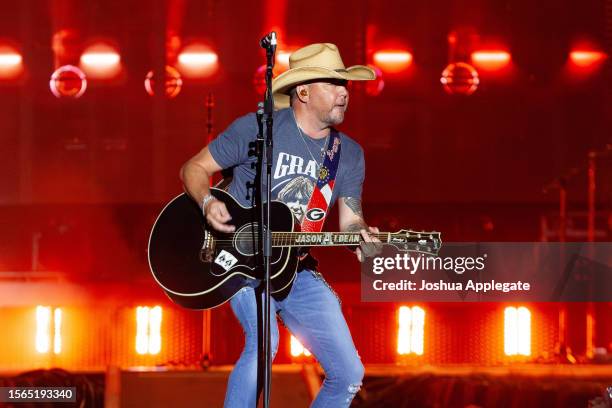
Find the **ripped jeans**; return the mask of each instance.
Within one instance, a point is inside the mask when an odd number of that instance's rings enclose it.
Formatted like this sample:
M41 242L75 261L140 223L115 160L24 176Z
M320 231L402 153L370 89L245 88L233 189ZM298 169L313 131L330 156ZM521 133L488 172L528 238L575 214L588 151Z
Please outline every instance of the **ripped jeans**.
M275 314L278 312L284 323L296 338L313 354L324 369L326 377L320 390L311 407L316 408L331 407L335 408L348 407L361 385L364 369L353 342L336 295L318 273L307 269L297 274L289 295L281 301L271 300L271 341L273 353L277 353L279 333ZM257 381L257 321L255 291L252 287L244 287L231 300L231 306L245 333L245 347L228 380L224 408L256 407Z

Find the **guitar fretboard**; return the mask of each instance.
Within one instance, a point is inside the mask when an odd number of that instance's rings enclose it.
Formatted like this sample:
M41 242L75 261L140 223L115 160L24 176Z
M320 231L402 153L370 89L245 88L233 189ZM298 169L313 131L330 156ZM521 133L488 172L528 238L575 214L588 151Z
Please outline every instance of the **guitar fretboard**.
M363 241L361 233L357 232L272 232L272 247L309 247L332 246L358 246ZM402 231L394 233L389 232L369 233L370 237L377 238L381 243L393 245L402 250L413 250L422 251L430 253L436 253L440 246L439 233L431 232ZM242 232L234 235L234 240L237 241L247 240L252 241L255 237L251 231L248 233Z
M341 232L273 232L272 236L273 246L300 246L304 247L311 246L332 246L336 245L349 246L358 246L362 238L360 234L356 232L347 233ZM382 241L385 242L388 234L373 234Z

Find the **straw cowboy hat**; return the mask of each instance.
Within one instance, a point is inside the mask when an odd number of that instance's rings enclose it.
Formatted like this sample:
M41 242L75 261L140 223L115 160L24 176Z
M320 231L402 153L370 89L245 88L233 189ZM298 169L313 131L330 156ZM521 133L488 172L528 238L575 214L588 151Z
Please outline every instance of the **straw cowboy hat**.
M289 106L289 93L292 88L301 83L317 79L324 79L329 78L355 81L368 80L374 80L376 77L374 70L366 66L360 65L355 65L348 68L345 68L338 49L336 45L329 43L318 43L309 45L298 50L291 54L289 60L289 65L290 69L281 74L273 80L272 89L276 109L284 108Z

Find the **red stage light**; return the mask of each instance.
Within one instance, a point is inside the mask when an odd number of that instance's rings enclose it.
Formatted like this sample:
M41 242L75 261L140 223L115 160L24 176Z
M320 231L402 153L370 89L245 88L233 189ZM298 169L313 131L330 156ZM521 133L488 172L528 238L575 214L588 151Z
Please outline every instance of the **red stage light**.
M51 314L52 308L47 306L37 306L36 311L36 323L37 325L35 343L36 351L40 353L48 353L50 349L51 339L53 339L53 350L54 354L60 354L62 346L61 330L62 318L62 312L61 308L57 308L53 309L53 320L51 320Z
M51 313L49 307L41 306L37 306L36 311L36 325L37 323L35 346L37 352L42 353L48 353L50 346L50 331L51 321L50 317Z
M477 70L469 64L461 62L448 64L443 72L440 80L445 91L450 94L470 95L475 92L480 82Z
M571 51L569 56L572 63L576 66L582 68L589 68L597 66L607 58L607 55L604 53L599 51L585 50L575 50Z
M174 68L170 66L165 66L165 93L168 98L173 98L178 95L182 87L182 79L180 73ZM144 83L145 89L149 95L154 96L154 73L151 69L146 75Z
M507 356L514 356L518 355L529 356L531 353L531 312L525 307L506 307L504 314L504 351Z
M412 354L423 355L424 349L424 336L425 312L421 307L415 306L412 307L402 306L398 310L398 323L397 346L397 353L400 355Z
M178 57L178 66L181 72L187 77L197 78L198 77L209 77L217 71L218 67L218 57L216 53L207 46L199 44L193 44L184 48Z
M0 46L0 79L12 79L18 76L22 73L23 69L22 61L22 57L14 48L6 46Z
M385 50L381 51L374 52L373 59L374 63L383 71L389 73L397 73L407 69L411 65L413 58L412 54L408 51L394 50Z
M472 63L476 66L485 70L498 70L508 66L511 60L511 54L505 51L496 51L490 50L488 51L476 51L471 54Z
M55 71L53 73L50 80L50 90L57 98L65 97L78 98L83 95L87 87L87 80L85 74L77 67L70 65L63 65Z
M116 76L121 70L120 56L114 48L105 44L96 44L87 48L80 58L80 65L89 77L94 78L110 78Z
M136 308L136 321L137 325L136 330L135 346L137 354L149 354L154 355L159 353L161 349L161 334L162 312L162 308L159 306L152 307L140 306Z
M276 54L276 60L275 62L281 72L285 71L285 70L289 69L289 60L290 56L293 52L294 51L279 50Z

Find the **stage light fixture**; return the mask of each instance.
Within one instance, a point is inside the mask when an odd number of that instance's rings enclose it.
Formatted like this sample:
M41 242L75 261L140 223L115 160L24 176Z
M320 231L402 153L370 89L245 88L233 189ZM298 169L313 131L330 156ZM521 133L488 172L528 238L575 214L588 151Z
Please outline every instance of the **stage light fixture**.
M121 70L121 57L114 47L104 44L94 44L86 49L80 58L80 65L88 76L92 78L111 78L116 76Z
M290 353L292 357L296 357L305 356L307 357L312 355L311 354L301 343L295 336L291 335L290 338Z
M398 310L398 324L397 347L397 353L400 355L414 354L419 355L423 355L424 349L424 335L425 311L421 308L417 306L410 307L402 306Z
M508 356L518 356L516 355L529 356L531 353L531 312L525 307L506 307L504 314L504 353Z
M149 313L149 337L148 352L153 355L158 354L161 350L161 331L162 315L162 311L161 307L157 306L151 309Z
M285 70L289 69L289 58L293 51L279 50L276 54L276 60L275 62L279 67L281 71L285 71Z
M50 307L41 306L37 306L36 311L36 322L37 326L36 335L36 351L40 353L48 353L50 346L50 333L49 335L50 327Z
M82 70L75 66L71 65L64 65L55 70L52 75L49 83L51 92L58 98L67 97L73 98L75 99L81 97L87 89L87 81L86 76Z
M461 62L449 64L442 73L440 81L442 84L445 91L449 94L453 94L469 96L476 91L480 82L479 75L476 69L467 63Z
M4 53L0 53L0 67L2 67L2 69L6 68L10 68L15 66L21 64L22 60L21 55L11 52L2 52Z
M176 97L180 92L182 88L183 82L180 74L177 69L171 66L165 66L165 93L166 97L170 99ZM150 96L154 96L154 87L155 75L152 69L147 73L145 78L144 85L145 89Z
M587 50L575 50L570 52L570 60L576 67L583 68L591 68L597 66L607 58L607 55L603 52L599 51Z
M511 60L511 55L509 52L500 50L482 50L480 51L476 51L471 54L471 59L473 64L477 67L486 70L491 70L491 71L503 69L509 65Z
M53 350L54 354L60 354L62 349L62 339L61 335L62 317L62 312L61 308L56 308L54 309L48 306L39 305L36 309L36 326L35 348L37 352L42 354L50 352L51 342L53 342ZM53 325L51 318L52 312L53 310Z
M186 77L195 78L202 78L212 76L218 69L218 56L214 51L205 45L197 44L191 44L193 45L186 46L178 56L178 68Z
M373 53L373 59L375 65L385 72L390 73L398 73L408 68L412 64L413 58L412 54L410 52L403 50L383 50Z
M152 307L142 306L136 307L136 331L135 348L137 353L142 355L147 354L153 355L158 354L161 350L161 336L162 308L159 306Z
M17 77L23 72L23 68L22 57L14 48L7 46L0 46L0 79L12 79Z

